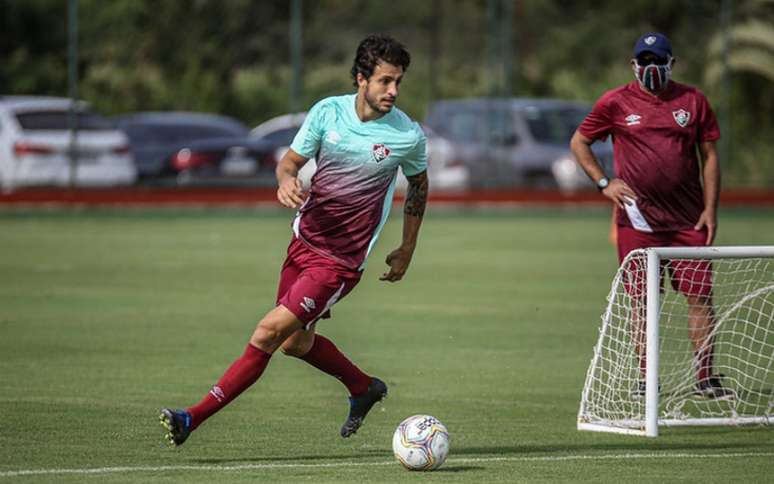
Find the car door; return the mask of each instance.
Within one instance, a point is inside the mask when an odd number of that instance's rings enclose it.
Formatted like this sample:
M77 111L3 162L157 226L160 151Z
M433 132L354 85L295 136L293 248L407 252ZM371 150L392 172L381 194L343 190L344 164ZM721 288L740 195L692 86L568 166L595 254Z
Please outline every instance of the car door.
M513 120L511 114L505 109L483 105L467 105L465 106L455 106L444 114L442 131L446 137L454 142L457 157L465 163L470 173L470 185L475 188L498 187L517 176L509 162L509 154L514 145L518 143L518 137L513 129Z

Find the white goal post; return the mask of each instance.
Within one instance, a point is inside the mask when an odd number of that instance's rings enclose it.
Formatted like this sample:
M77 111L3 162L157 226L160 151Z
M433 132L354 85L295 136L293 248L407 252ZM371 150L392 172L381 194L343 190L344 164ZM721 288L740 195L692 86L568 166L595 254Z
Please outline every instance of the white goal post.
M739 246L735 247L683 247L655 248L633 251L623 261L612 283L598 338L584 384L578 416L577 429L656 437L660 426L774 424L774 246Z

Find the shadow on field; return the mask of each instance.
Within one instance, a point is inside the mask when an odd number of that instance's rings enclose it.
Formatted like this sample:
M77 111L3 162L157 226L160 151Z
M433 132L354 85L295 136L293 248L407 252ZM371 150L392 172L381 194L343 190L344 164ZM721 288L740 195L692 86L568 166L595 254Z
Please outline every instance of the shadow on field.
M696 441L703 436L718 438L736 429L713 427L709 428L695 429L690 435L686 434L687 440L679 442L634 438L628 441L591 443L587 442L567 443L559 445L467 446L454 446L452 450L452 458L480 456L539 457L548 455L577 454L587 454L594 451L620 453L643 451L664 451L697 453L703 451L771 452L774 447L774 442L706 442ZM316 462L367 459L391 459L393 453L378 449L370 449L351 453L269 456L246 455L221 458L194 459L190 461L200 464L258 463ZM466 465L447 465L435 472L462 472L480 470L484 467ZM768 428L746 430L753 433L760 431L768 434L772 430Z
M456 473L468 471L476 471L485 469L484 467L478 466L461 466L447 465L433 471L435 473Z
M283 456L263 457L252 455L240 457L199 459L193 459L190 461L201 464L215 464L238 463L284 462L307 461L344 460L350 459L373 458L379 457L384 458L392 457L392 453L381 450L374 449L361 451L357 453L345 454L325 454L311 455Z
M456 447L452 450L455 456L495 455L520 455L525 456L533 454L542 455L564 453L587 453L591 451L604 451L608 452L615 451L625 452L646 450L657 451L677 451L694 452L702 450L711 451L730 450L759 451L769 451L774 448L774 443L752 443L748 442L730 443L697 442L693 441L676 443L667 443L649 440L637 440L630 443L601 443L597 444L581 443L574 445L518 446L466 447ZM705 432L709 434L714 432Z

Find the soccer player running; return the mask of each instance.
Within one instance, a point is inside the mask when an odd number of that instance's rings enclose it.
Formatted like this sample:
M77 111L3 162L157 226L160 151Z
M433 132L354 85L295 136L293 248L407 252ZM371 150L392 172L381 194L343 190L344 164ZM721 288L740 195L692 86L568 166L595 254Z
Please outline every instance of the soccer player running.
M710 246L716 234L720 171L715 143L720 136L715 116L706 98L698 89L670 80L675 61L670 40L660 33L647 33L635 42L631 64L636 80L607 92L599 99L573 136L570 147L578 162L602 193L616 204L617 244L619 264L631 250L662 246ZM687 297L689 334L693 347L697 374L696 393L709 398L726 398L732 394L721 385L719 376L713 374L713 348L712 335L715 323L712 295L711 265L707 262L674 261L669 267L673 287ZM645 352L643 307L644 281L630 281L627 290L641 306L633 311L633 327L635 348L640 359L641 381L634 394L644 395ZM611 136L614 144L615 177L609 181L589 146L596 140Z
M180 446L196 428L253 384L260 377L276 350L301 359L341 381L351 394L349 414L340 432L345 439L355 433L374 404L387 396L387 387L383 381L365 373L351 362L329 339L315 333L316 321L329 317L332 306L346 296L360 280L366 260L389 214L399 166L409 181L404 210L402 244L385 258L390 269L379 278L384 281L396 282L402 279L412 259L425 209L428 191L426 149L426 139L420 127L395 106L401 82L410 62L410 55L400 43L388 36L371 35L359 43L351 72L357 93L325 98L312 107L286 155L279 162L276 171L278 184L277 197L282 206L299 209L292 224L293 235L281 271L275 307L260 320L242 356L238 358L199 403L184 410L162 409L160 419L170 443ZM308 193L304 193L297 175L300 168L312 157L316 158L317 168Z

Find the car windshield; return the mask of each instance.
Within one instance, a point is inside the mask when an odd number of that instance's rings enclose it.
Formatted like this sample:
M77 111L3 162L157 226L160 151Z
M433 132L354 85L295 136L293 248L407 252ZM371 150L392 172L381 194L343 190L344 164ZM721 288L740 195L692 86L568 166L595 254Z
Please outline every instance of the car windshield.
M70 130L69 119L70 112L62 110L58 111L50 110L45 111L28 111L17 113L16 117L23 130ZM82 111L78 113L77 122L78 129L91 131L96 130L110 130L114 129L111 123L105 118L88 111Z
M563 145L569 142L578 126L579 126L585 117L588 111L578 107L549 109L533 107L527 107L523 111L530 131L534 139L538 142Z
M483 143L490 142L496 144L503 144L512 143L515 135L511 117L509 111L501 109L490 109L486 110L467 110L446 112L443 119L439 119L440 123L436 128L442 134L462 143Z
M300 127L296 126L297 127L293 127L282 129L269 133L261 138L277 145L290 145L292 142L297 132L299 131Z
M133 141L164 143L176 143L187 142L193 140L211 138L234 137L242 137L247 135L246 128L244 131L220 125L199 125L189 124L179 125L157 124L130 124L122 128Z

